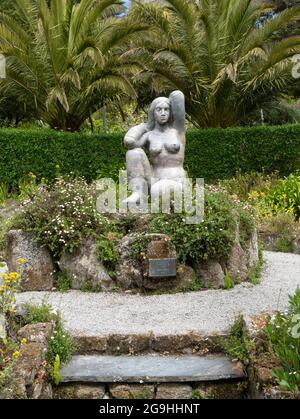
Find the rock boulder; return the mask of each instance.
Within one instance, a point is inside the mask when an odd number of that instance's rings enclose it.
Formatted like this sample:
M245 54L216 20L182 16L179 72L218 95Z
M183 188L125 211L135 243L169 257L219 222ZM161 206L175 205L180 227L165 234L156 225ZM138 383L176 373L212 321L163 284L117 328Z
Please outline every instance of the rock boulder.
M108 274L105 268L98 258L96 248L96 241L90 238L85 240L81 246L72 253L64 252L59 262L60 269L71 279L71 287L74 289L81 289L87 286L97 290L108 291L114 287L114 283Z
M32 233L23 232L22 230L10 230L7 234L7 242L6 257L8 268L10 272L18 272L21 276L21 286L24 291L42 291L51 290L53 287L53 279L55 272L55 267L50 253L47 248L38 245L36 242Z

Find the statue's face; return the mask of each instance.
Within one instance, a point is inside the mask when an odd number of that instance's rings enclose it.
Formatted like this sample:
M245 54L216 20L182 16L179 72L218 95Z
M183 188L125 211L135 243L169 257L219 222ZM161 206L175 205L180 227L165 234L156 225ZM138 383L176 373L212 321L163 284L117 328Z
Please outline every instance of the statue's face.
M158 123L162 125L166 124L169 120L170 116L170 105L166 102L159 102L156 106L154 110L154 115L155 119Z

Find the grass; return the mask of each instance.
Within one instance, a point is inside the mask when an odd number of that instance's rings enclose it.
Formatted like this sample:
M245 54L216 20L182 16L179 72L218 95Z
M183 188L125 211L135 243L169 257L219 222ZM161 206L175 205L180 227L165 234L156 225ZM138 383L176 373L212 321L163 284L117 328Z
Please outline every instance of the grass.
M61 380L61 372L64 366L71 358L73 354L77 349L75 344L72 338L68 332L63 328L62 321L58 315L56 322L53 334L49 339L45 358L47 362L47 370L48 378L57 386Z
M87 279L80 289L80 291L85 292L91 292L95 293L103 291L102 290L100 285L97 286L93 285L92 281L88 280Z
M206 393L205 391L201 392L197 390L193 389L192 392L192 396L191 398L195 400L206 399L214 399L214 397L212 393L208 391Z
M9 197L8 187L4 183L0 183L0 207L5 205L5 204Z
M263 267L265 262L263 258L263 255L262 250L260 245L259 250L259 260L255 267L250 273L248 277L248 279L253 285L257 285L260 284Z
M71 280L69 276L65 273L64 272L60 272L58 273L57 284L58 290L61 292L65 292L71 289Z
M176 292L191 292L198 291L204 288L204 286L200 278L195 275L194 275L191 282L187 285L186 286L182 286L181 288L176 290Z
M38 306L30 304L25 304L26 314L22 320L20 326L23 326L27 324L31 324L55 322L54 330L52 335L49 340L46 353L47 369L48 377L55 382L59 382L59 369L69 360L76 349L74 342L68 332L64 330L60 316L54 311L50 305L45 302Z
M293 245L292 240L293 242L293 237L291 233L288 231L286 232L284 232L281 236L277 238L274 244L274 251L279 252L288 253L292 253L293 251Z
M231 327L230 330L230 334L229 338L224 339L223 344L223 349L232 359L236 359L248 365L250 357L250 352L252 347L252 343L248 335L245 323L243 317L239 316Z
M46 323L56 319L56 315L54 314L52 309L50 305L46 303L42 303L40 306L36 306L31 304L25 304L25 305L26 314L23 321L25 325L26 324Z
M226 273L224 280L224 289L228 290L233 288L234 286L232 279L229 272L227 270Z
M25 304L26 314L22 322L22 325L28 324L45 323L54 321L55 323L53 334L50 338L48 343L46 355L48 377L55 382L58 382L59 374L58 368L63 366L69 360L76 349L76 347L71 337L68 332L64 330L60 316L54 312L50 305L44 302L41 306L36 306L29 304Z

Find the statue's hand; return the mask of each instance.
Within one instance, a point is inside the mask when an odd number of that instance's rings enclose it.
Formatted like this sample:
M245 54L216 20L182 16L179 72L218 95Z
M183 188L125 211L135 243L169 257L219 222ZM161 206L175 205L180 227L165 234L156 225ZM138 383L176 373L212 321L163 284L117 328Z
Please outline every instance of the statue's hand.
M184 99L184 95L180 90L176 90L172 92L171 91L170 98L174 98L179 97Z

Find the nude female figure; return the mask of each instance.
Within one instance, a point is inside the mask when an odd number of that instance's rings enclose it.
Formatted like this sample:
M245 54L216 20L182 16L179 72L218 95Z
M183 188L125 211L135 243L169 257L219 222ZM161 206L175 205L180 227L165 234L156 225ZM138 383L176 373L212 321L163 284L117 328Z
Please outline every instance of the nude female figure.
M150 106L148 123L141 124L130 129L125 136L124 141L125 147L129 149L126 155L126 165L129 184L132 193L124 202L132 204L137 204L141 201L142 195L149 194L146 189L150 189L152 198L156 197L169 191L182 190L186 176L183 168L185 147L185 111L184 96L181 91L175 91L170 94L169 98L164 97L160 97L154 100Z

